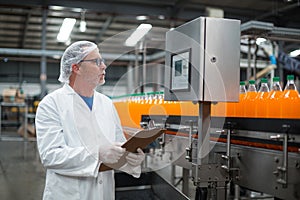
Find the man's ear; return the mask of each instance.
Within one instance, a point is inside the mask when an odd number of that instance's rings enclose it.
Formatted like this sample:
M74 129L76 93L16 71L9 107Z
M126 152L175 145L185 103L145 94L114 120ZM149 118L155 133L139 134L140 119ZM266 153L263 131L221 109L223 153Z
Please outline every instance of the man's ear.
M72 72L77 73L79 69L79 65L77 64L72 64L71 68L72 66Z

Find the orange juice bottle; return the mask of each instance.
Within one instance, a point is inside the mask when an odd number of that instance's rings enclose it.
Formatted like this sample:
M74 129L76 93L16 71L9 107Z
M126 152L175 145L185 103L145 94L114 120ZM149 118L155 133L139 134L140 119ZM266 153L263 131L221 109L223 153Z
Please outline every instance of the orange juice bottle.
M280 83L280 78L278 77L274 77L273 79L273 83L271 89L270 94L267 101L267 107L266 105L267 111L267 117L270 118L280 118L281 114L281 106L282 90Z
M261 81L261 85L257 94L256 103L256 117L261 118L265 118L267 115L267 108L266 108L268 100L269 94L268 80L266 78L262 78Z
M226 117L235 117L236 115L236 103L234 102L227 102L225 103L226 107Z
M138 102L136 110L138 116L136 117L138 118L137 121L139 125L140 123L142 114L143 115L148 115L148 110L147 99L148 97L146 93L140 93L139 95Z
M227 115L226 111L227 103L225 102L215 102L211 104L211 114L212 116L221 117L226 117L226 113Z
M288 75L287 78L287 83L284 90L281 106L281 117L284 118L299 118L300 112L299 98L299 94L297 90L296 86L294 82L294 75Z
M255 80L249 80L249 84L245 99L245 117L249 117L251 118L256 117L256 113L255 106L256 102L257 92L255 84Z
M241 117L244 113L243 114L243 109L241 108L239 103L244 103L240 101L244 100L244 98L246 93L246 89L245 82L241 80L240 85L239 98L239 102L227 102L226 105L226 116L229 117Z
M198 103L195 103L191 101L180 101L180 112L182 116L199 116L199 107Z
M235 111L235 116L238 117L244 117L245 115L245 100L247 89L246 91L246 86L244 81L241 81L240 84L239 98L239 102L236 104Z
M164 105L165 105L164 100L164 96L163 92L156 92L153 97L153 99L150 107L149 108L149 115L167 115L167 113L166 109Z
M137 128L141 127L140 126L140 114L138 109L140 101L140 95L138 94L132 94L130 98L128 103L129 115L130 127Z

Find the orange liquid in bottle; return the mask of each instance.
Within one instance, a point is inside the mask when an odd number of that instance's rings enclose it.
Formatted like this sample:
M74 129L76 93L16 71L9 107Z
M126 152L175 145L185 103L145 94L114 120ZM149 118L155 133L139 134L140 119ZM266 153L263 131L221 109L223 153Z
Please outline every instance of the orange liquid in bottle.
M241 93L239 96L239 102L237 104L235 109L235 113L236 117L245 117L245 99L246 95L245 93Z
M226 116L229 117L235 117L236 115L236 109L237 103L233 102L227 102L226 105Z
M129 101L128 106L129 110L129 114L130 120L129 118L130 126L131 127L136 128L140 128L140 117L141 115L139 111L139 104L140 102L139 97L136 96L132 98Z
M269 97L267 101L267 117L270 118L280 118L281 116L281 107L283 95L283 92L281 91L271 91Z
M243 116L247 117L252 118L256 117L256 102L257 92L253 91L249 91L246 93L245 102L245 115Z
M225 117L226 115L226 103L224 102L218 102L215 104L216 103L211 104L211 115L217 117Z
M298 90L285 90L283 96L281 99L281 116L282 118L295 119L299 118L300 114L300 104L299 95L297 91Z
M265 118L267 115L267 105L269 101L268 102L269 92L258 92L255 104L256 108L255 107L256 111L256 117L261 118Z
M188 101L182 101L178 104L180 104L180 112L182 116L199 116L199 105L198 103L194 104L192 103L194 102Z

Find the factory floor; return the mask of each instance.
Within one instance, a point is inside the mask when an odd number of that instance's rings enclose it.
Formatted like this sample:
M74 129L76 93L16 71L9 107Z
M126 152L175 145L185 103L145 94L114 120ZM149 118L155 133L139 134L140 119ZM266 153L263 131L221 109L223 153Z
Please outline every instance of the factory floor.
M5 200L41 200L44 186L45 176L45 171L41 165L40 161L36 152L36 142L30 142L24 143L20 141L0 141L0 199Z
M36 146L36 142L26 142L26 143L19 141L0 141L0 200L41 200L43 192L45 179L45 171L40 162L37 151ZM167 180L170 178L169 169L166 168L161 170L158 174L162 176ZM194 187L191 181L189 185L190 191L189 198L194 200L195 192ZM180 190L182 186L179 183L177 187ZM179 176L180 174L180 168L177 169ZM272 198L260 198L270 200L274 198ZM144 198L146 193L143 193ZM250 199L248 198L240 198L243 199ZM150 192L145 190L144 192ZM151 199L157 199L152 197ZM261 199L256 197L255 199Z

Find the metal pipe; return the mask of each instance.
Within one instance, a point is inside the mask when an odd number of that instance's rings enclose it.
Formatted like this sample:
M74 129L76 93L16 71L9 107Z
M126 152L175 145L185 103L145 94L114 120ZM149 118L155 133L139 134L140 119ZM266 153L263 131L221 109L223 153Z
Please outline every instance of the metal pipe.
M249 80L252 74L251 73L251 40L249 37L248 42L248 52L247 57L248 61L247 76L246 75L247 79L248 80Z
M40 96L41 100L45 95L46 97L47 91L46 85L47 83L47 62L45 54L44 56L43 54L41 58L40 75L41 92ZM47 24L46 20L47 20L48 11L45 7L43 10L42 16L43 14L42 23L42 39L41 37L42 45L42 50L45 50L46 48L46 28Z
M28 56L39 56L56 57L60 57L63 55L63 51L50 50L42 49L39 50L35 49L24 49L4 48L0 48L0 54L3 55L9 55ZM102 56L108 60L116 60L135 61L136 57L135 55L127 54L120 54L106 53L102 53ZM138 60L142 60L142 56L138 56Z
M283 174L283 178L286 184L284 184L284 187L287 187L288 179L288 134L286 134L284 135L283 148L283 170L284 168Z
M227 130L227 150L226 154L228 158L227 161L227 168L229 172L231 167L231 166L230 162L231 164L231 130L229 127Z

